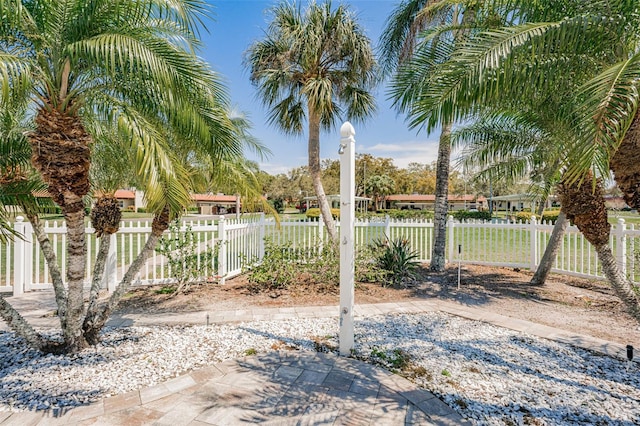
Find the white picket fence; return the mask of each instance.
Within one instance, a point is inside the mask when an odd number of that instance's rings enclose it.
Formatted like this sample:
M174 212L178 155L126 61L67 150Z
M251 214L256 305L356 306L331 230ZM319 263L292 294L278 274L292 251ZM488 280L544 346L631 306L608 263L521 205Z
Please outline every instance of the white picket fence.
M322 221L284 221L279 224L261 215L233 219L183 221L183 231L190 228L200 249L217 247L217 258L197 264L202 279L222 283L263 258L266 238L276 244L287 244L310 256L319 251L328 239ZM535 269L543 253L554 225L532 221L525 223L467 221L460 223L450 218L447 225L447 253L449 262L465 264L478 264ZM6 244L0 244L0 291L21 294L26 291L51 288L49 273L29 223L19 219L14 224L14 230L25 237ZM357 221L355 225L355 248L361 247L381 238L403 238L408 240L422 262L429 262L433 240L433 222L422 220L394 220L387 219ZM151 231L151 222L122 222L119 232L112 236L111 247L103 287L113 290L144 244ZM583 277L602 278L595 251L575 227L569 227L555 262L554 271ZM620 267L635 282L640 281L640 231L620 220L613 226L610 243ZM173 280L170 268L163 256L154 253L141 269L133 285L167 283ZM64 277L66 260L66 228L58 223L45 223L45 232L49 235ZM87 284L92 272L97 243L93 229L87 227L87 238Z

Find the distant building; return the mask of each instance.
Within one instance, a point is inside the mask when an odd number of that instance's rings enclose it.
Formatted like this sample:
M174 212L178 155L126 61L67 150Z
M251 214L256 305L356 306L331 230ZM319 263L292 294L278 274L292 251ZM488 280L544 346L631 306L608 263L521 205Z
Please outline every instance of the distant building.
M385 209L391 209L435 210L435 194L394 194L385 197ZM488 207L486 198L481 196L468 195L448 195L449 210L471 210L473 209L482 210Z
M215 194L193 194L192 196L199 213L205 215L211 215L235 213L240 210L240 201L239 196L233 195Z
M355 211L366 211L370 202L371 202L371 198L361 197L355 197ZM305 211L309 208L318 208L317 197L315 196L308 196L303 198L303 204L300 210ZM336 209L340 209L340 195L338 194L326 195L327 201L328 201L331 208Z
M540 202L538 198L533 195L524 193L525 194L514 194L499 196L495 196L491 197L491 202L493 205L493 211L519 212L525 210L535 212L537 209ZM545 208L550 208L554 207L555 197L548 197L546 201Z
M234 213L240 209L240 197L235 195L213 194L192 194L193 205L198 208L198 213L205 215ZM120 189L115 191L114 196L118 202L121 210L127 210L136 211L140 208L145 208L144 192L134 188L132 189ZM33 194L37 197L50 198L49 192L43 191L39 191Z

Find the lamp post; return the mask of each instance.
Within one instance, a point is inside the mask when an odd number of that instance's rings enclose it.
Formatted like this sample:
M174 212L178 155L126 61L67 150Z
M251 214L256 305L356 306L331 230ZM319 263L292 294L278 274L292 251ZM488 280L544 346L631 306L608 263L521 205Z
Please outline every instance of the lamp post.
M338 152L340 156L340 304L339 349L340 355L349 356L354 346L354 275L355 271L354 258L354 233L355 211L355 130L349 122L345 122L340 129L341 138Z

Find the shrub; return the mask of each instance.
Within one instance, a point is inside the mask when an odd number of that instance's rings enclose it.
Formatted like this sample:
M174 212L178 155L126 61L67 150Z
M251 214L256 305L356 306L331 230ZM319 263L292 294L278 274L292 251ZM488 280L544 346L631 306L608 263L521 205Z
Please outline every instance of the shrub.
M270 204L277 213L280 214L284 213L285 208L285 204L283 199L281 198L276 198L278 199L270 200L269 202Z
M146 213L147 211L147 209L143 207L138 207L137 210L138 213Z
M409 210L389 209L387 210L379 210L376 212L356 213L357 217L363 219L380 218L384 218L388 215L391 219L433 219L434 215L434 212L429 210Z
M379 250L374 244L369 244L357 249L355 255L355 281L363 283L384 283L387 276L387 271L383 270L378 262Z
M47 205L49 206L45 206L41 207L41 212L44 214L61 214L62 210L59 206L55 205Z
M254 286L254 290L271 290L283 288L289 288L301 284L326 285L334 288L339 282L339 256L337 247L327 243L319 253L313 248L309 249L293 248L290 242L282 244L276 244L266 238L265 243L265 254L261 262L253 267L248 274L248 280Z
M254 291L285 289L290 289L302 284L324 286L324 290L332 291L339 285L340 279L339 262L339 246L327 243L320 252L313 248L305 249L292 247L291 243L275 244L269 239L265 239L265 254L261 262L250 269L247 276L248 280L252 285ZM371 245L356 251L355 257L355 282L385 282L388 273L380 268L377 257L377 248Z
M555 223L561 210L547 210L549 211L544 211L541 220L542 222L546 222ZM531 217L534 216L539 220L540 220L537 215L534 215L530 212L519 212L514 215L516 221L526 222L530 221Z
M474 211L462 210L458 210L451 213L455 220L456 219L460 221L472 219L490 221L492 218L491 214L487 211Z
M199 242L189 225L183 233L181 230L181 221L178 219L171 222L169 229L169 234L161 237L156 252L166 257L170 270L170 274L176 281L175 293L177 293L188 290L189 286L199 278L203 276L203 269L206 270L210 264L212 268L217 269L216 264L212 265L212 261L217 259L213 247L208 247L203 250L199 247Z
M309 208L305 213L306 217L309 219L314 220L318 220L321 214L320 209L318 208ZM333 218L336 219L340 217L340 209L331 208L331 213Z
M408 240L403 238L398 238L394 240L390 240L387 238L373 241L374 248L378 250L379 254L377 259L379 267L387 273L382 284L389 284L395 286L404 285L416 279L418 266L419 266L418 253L410 248L410 244Z

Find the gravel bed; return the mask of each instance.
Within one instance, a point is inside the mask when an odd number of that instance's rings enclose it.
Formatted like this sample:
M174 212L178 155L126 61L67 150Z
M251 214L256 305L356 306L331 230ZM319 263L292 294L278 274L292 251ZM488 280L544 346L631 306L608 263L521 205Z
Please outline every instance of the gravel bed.
M356 358L383 366L402 375L439 396L452 407L478 425L640 425L640 368L636 362L628 370L625 362L576 348L486 324L440 313L378 315L356 321ZM335 319L291 319L276 321L264 321L230 325L157 327L135 327L104 330L102 344L72 356L42 355L25 347L24 343L12 333L0 331L0 411L44 410L75 406L162 382L192 369L257 352L261 353L276 349L333 350L337 345L337 324Z

